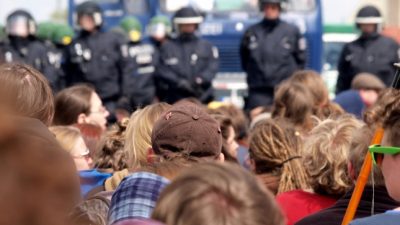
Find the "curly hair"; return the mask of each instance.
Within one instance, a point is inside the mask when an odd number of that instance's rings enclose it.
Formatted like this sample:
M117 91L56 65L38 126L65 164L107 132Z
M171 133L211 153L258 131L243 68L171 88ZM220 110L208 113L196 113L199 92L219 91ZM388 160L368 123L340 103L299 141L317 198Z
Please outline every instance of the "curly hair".
M400 109L400 90L392 89L387 89L383 91L382 91L379 96L378 101L372 106L364 113L364 121L371 127L375 126L376 125L383 125L384 121L387 120L392 112L396 111L396 109Z
M303 164L310 178L310 183L314 191L314 192L325 195L340 196L344 194L352 184L352 181L347 172L347 166L350 148L354 132L355 132L363 126L362 122L349 115L340 117L336 120L328 119L322 122L313 129L305 140L304 151Z
M268 119L259 123L258 123L250 133L250 150L249 148L250 158L255 162L255 171L257 174L270 173L280 177L280 183L278 189L278 193L286 192L297 189L305 189L309 188L307 176L300 159L302 143L301 138L292 125L283 119L276 120Z
M116 124L109 132L107 132L101 145L101 149L97 153L94 160L95 162L94 167L100 169L111 169L114 171L119 171L128 168L127 157L124 151L125 139L125 131L129 120L126 119Z

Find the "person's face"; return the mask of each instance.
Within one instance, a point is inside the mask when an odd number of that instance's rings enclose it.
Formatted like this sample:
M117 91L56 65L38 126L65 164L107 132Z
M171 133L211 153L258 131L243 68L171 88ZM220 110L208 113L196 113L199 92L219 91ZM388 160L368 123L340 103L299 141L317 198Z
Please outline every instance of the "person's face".
M79 26L84 30L89 32L93 32L96 28L96 25L92 17L87 15L81 15L79 19Z
M378 99L379 94L374 90L359 90L360 96L365 104L367 105L365 106L370 106L374 104L375 104Z
M97 93L93 92L91 97L90 104L91 105L90 114L86 116L86 121L84 122L101 126L103 130L106 130L107 124L107 118L109 115L109 113L105 107L104 107L102 102L100 98Z
M376 32L376 29L377 25L375 24L361 24L359 25L359 29L360 29L362 33L366 34L370 34Z
M400 201L400 154L393 155L387 154L385 154L383 158L382 164L381 167L385 182L386 187L390 196L396 201ZM390 131L385 131L385 133L382 142L382 146L392 146L392 145L388 140L388 136L390 135Z
M229 131L229 135L226 142L227 142L227 149L230 155L237 159L237 150L239 147L239 146L235 139L235 131L233 127L231 125L228 129Z
M83 138L80 137L76 142L75 146L74 147L71 151L71 154L73 158L78 171L84 170L88 170L92 168L92 163L93 163L92 159L89 154L90 153L87 147L84 142Z
M179 24L179 29L180 33L186 33L190 34L195 32L196 30L197 25L195 24L181 24L180 26Z
M264 16L266 19L273 20L278 19L280 15L280 5L276 3L268 3L266 4L265 4L263 12L264 12Z

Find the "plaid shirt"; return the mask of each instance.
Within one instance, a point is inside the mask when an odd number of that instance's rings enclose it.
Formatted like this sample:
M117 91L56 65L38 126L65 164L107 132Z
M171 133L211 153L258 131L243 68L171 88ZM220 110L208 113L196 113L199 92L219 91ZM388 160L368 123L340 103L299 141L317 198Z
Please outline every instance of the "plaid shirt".
M155 206L162 189L169 184L169 181L165 178L155 174L146 172L137 172L125 178L118 187L112 197L109 213L109 225L124 219L137 218L150 218L152 212Z

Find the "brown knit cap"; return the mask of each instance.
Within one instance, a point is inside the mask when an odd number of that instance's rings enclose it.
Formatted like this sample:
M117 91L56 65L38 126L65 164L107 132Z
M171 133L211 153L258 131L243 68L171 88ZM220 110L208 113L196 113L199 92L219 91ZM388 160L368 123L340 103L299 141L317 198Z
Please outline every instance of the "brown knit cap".
M353 80L351 86L352 89L361 90L359 89L364 89L381 90L387 87L386 86L376 75L375 75L368 73L360 73L356 75L356 76Z
M211 117L202 107L188 102L181 102L181 103L173 105L172 108L162 115L154 125L152 133L152 146L155 153L166 158L186 157L194 159L207 158L215 158L220 155L222 147L222 137L220 128L218 122Z

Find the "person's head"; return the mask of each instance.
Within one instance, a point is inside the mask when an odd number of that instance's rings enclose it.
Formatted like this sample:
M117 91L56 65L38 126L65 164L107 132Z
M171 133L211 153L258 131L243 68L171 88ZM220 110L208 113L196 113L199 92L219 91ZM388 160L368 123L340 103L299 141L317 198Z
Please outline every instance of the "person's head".
M36 33L36 24L34 19L30 13L24 10L17 10L8 15L8 16L6 20L6 32L9 36L14 37L26 38L30 36L34 36Z
M97 153L99 150L100 146L100 142L103 136L104 131L103 130L99 125L84 123L80 124L75 124L74 126L78 128L80 131L85 143L88 148L90 152L90 156L93 158Z
M122 19L119 25L123 30L125 35L126 36L127 36L129 41L135 43L141 41L142 35L142 26L139 20L135 17L129 16L131 17L126 17Z
M154 125L151 137L152 149L156 155L160 156L162 160L173 160L177 158L182 158L191 161L203 161L224 160L224 156L221 152L222 148L222 139L221 130L218 122L214 119L200 106L186 102L182 102L174 105L161 116Z
M168 17L164 16L156 16L151 19L149 24L147 28L147 32L152 39L159 42L163 42L172 31L172 26L170 21Z
M164 112L168 110L171 106L166 103L155 103L157 104L150 105L142 109L135 111L132 115L129 121L125 135L125 153L127 157L128 167L141 167L147 164L148 162L147 154L150 147L152 147L151 136L154 124Z
M311 131L305 141L303 152L303 166L305 167L310 179L309 180L311 186L316 193L325 195L340 196L344 194L352 184L352 182L347 173L347 166L352 136L358 129L362 127L362 123L353 117L348 115L340 117L336 120L328 119L322 122L314 128Z
M71 43L73 38L74 38L74 32L73 28L68 25L64 24L57 24L53 29L52 36L51 34L51 39L54 44L58 46L67 46Z
M310 91L314 105L313 114L318 116L318 115L322 109L323 108L328 104L329 100L329 94L328 89L320 75L316 72L311 70L301 70L296 72L289 78L289 82L291 82L299 84L303 86Z
M365 125L358 129L353 133L350 146L349 147L348 172L351 178L355 183L361 171L362 166L364 161L364 156L367 154L369 145L373 137L372 129ZM379 167L375 166L373 168L373 174L374 179L369 179L368 182L369 185L383 186L385 185L383 176L381 171Z
M102 26L103 22L103 18L102 11L98 4L92 1L86 1L88 2L84 2L77 6L76 10L77 18L76 16L78 26L83 30L88 32L92 32L98 29Z
M226 163L222 164L214 163L206 163L192 168L182 174L163 190L151 217L168 225L198 225L202 224L225 225L243 224L262 225L280 225L284 224L283 216L274 200L273 196L248 172L236 165Z
M109 116L109 112L107 110L103 105L102 101L98 95L92 87L87 85L82 84L67 88L61 91L56 95L55 100L55 114L53 122L54 125L69 125L85 123L93 124L101 126L104 131L107 125L107 117Z
M375 75L367 73L361 73L356 75L351 84L351 88L359 91L359 94L362 100L366 106L370 106L374 104L378 99L379 94L382 90L386 88L386 85Z
M161 192L170 182L169 180L156 174L147 172L137 172L130 175L123 180L114 193L111 200L108 219L108 224L112 224L129 219L150 218L159 196Z
M365 6L358 11L355 21L357 26L361 31L364 35L369 35L378 31L378 27L383 23L383 19L380 12L379 11L375 6Z
M203 17L194 9L190 7L184 7L182 8L176 12L173 18L173 22L177 30L180 34L193 34L197 29L199 24L203 22Z
M400 147L400 100L400 90L390 89L382 93L376 105L375 104L369 113L372 115L368 115L368 122L370 126L381 126L384 130L384 134L381 145L386 147ZM384 154L380 165L384 178L386 187L391 197L396 201L400 201L400 166L400 154Z
M312 94L310 92L306 87L300 84L287 81L281 84L275 92L273 108L272 113L272 118L285 118L289 121L293 123L300 131L308 131L311 126L311 118L314 105Z
M221 115L216 114L212 114L212 117L216 120L217 120L220 125L222 137L223 138L222 147L222 153L224 154L226 161L235 162L237 163L237 151L239 146L236 140L235 139L236 136L232 120L228 117Z
M248 126L249 126L247 117L243 111L237 107L233 105L225 105L217 108L208 110L210 114L216 114L225 116L231 119L233 126L235 130L236 138L235 136L236 141L241 141L247 139L248 133Z
M271 20L275 20L279 18L281 11L281 6L282 0L260 0L259 3L260 9L263 13L265 18Z
M104 136L101 144L99 150L95 156L94 162L94 167L100 169L105 169L115 171L120 171L124 169L128 168L127 157L124 150L125 140L125 133L129 120L125 119L124 121L118 123L111 128Z
M0 190L0 208L2 212L2 216L0 216L0 224L30 224L53 225L68 225L67 216L72 207L80 201L79 180L74 163L69 154L62 149L57 142L54 137L43 124L34 119L20 117L16 118L4 117L0 116L0 156L1 160L0 167L0 175L2 182Z
M277 190L273 190L273 192L281 193L297 189L306 189L309 187L305 170L301 162L302 140L299 134L291 124L282 119L278 120L268 119L255 125L250 134L250 144L249 153L253 170L255 174L270 174L280 178L280 183Z
M30 66L22 64L4 64L0 66L0 108L8 112L13 115L25 116L28 117L38 119L48 126L50 125L54 115L54 105L53 94L48 82L44 76L38 71Z
M93 162L91 156L90 158L90 153L86 145L78 128L70 126L55 126L49 128L50 130L55 136L57 140L63 149L67 151L73 158L78 171L84 170L88 170L92 168L92 164Z

